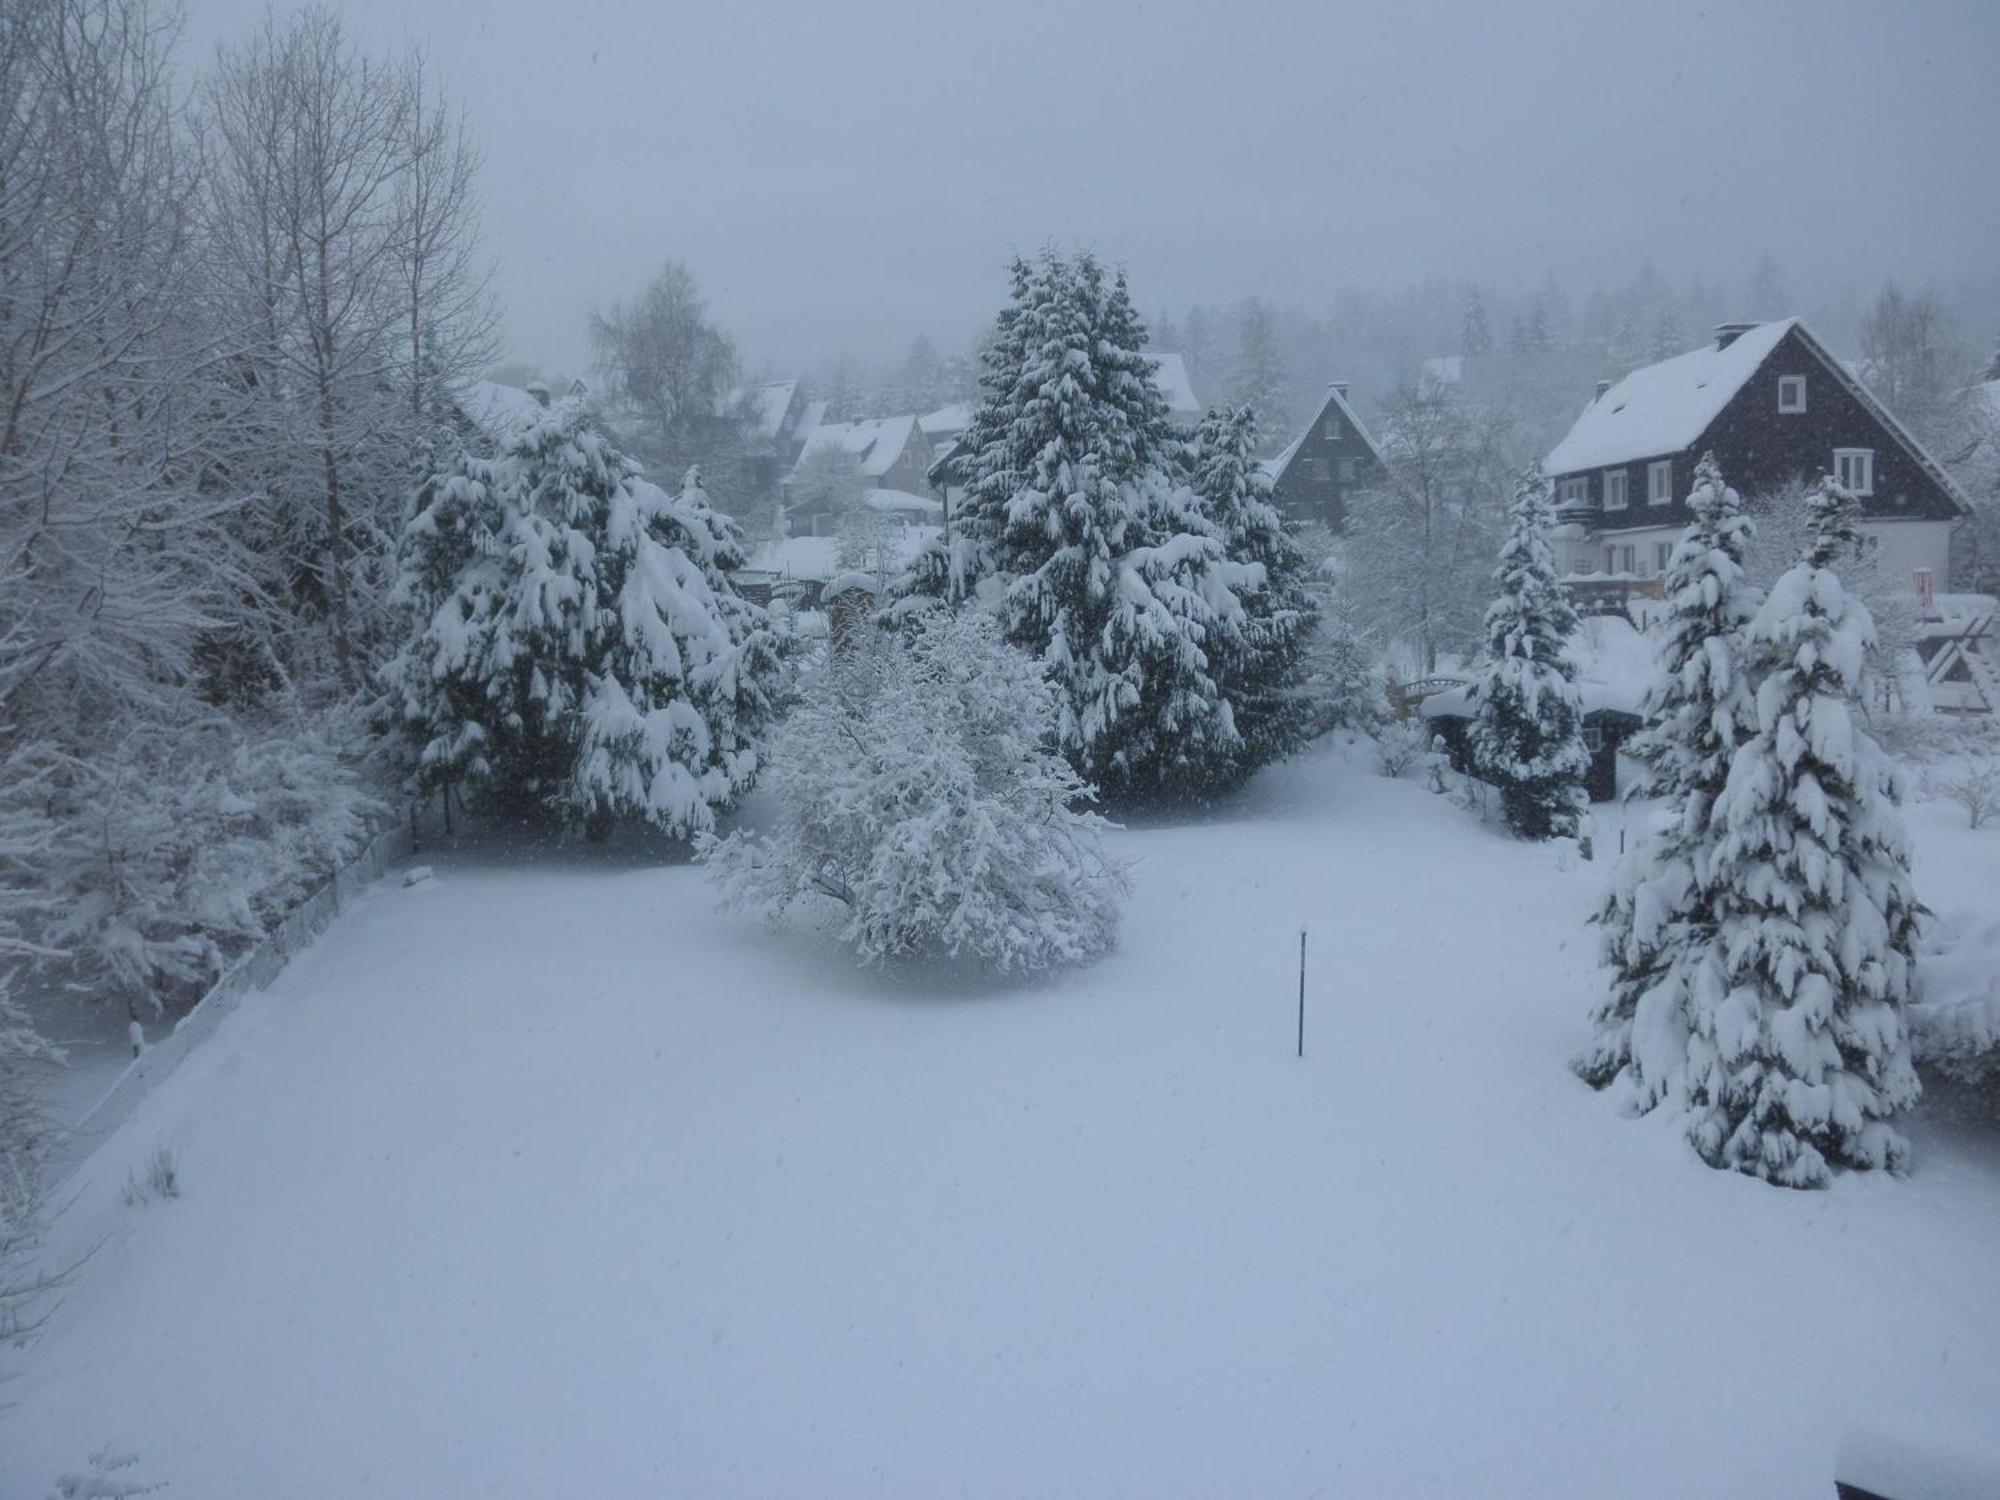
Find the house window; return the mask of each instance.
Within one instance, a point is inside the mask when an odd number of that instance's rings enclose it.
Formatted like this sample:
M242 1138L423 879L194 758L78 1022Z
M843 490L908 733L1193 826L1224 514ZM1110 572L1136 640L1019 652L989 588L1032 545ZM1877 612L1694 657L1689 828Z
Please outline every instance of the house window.
M1324 426L1324 437L1330 441L1338 441L1342 434L1340 419L1333 415L1329 415Z
M1779 376L1778 385L1778 409L1780 413L1804 413L1807 408L1807 388L1806 377L1799 375Z
M1671 502L1673 494L1673 465L1671 460L1654 461L1648 465L1648 505L1664 505Z
M1585 506L1589 503L1588 479L1583 477L1561 479L1558 488L1558 502L1564 506Z
M1636 565L1636 545L1627 545L1622 547L1621 552L1622 571L1628 575L1634 574Z
M1608 511L1626 509L1628 505L1628 469L1606 470L1604 477L1604 509Z
M1604 570L1607 575L1617 571L1616 560L1617 548L1608 545L1604 550Z
M1338 470L1338 478L1344 484L1353 482L1357 476L1358 466L1358 460L1353 457L1342 457L1337 460Z
M1662 574L1666 572L1671 558L1673 547L1672 542L1660 542L1655 545L1655 571Z
M1330 476L1330 468L1328 460L1321 458L1316 458L1310 461L1310 476L1315 482L1324 483L1328 481Z
M1834 450L1834 477L1840 486L1857 496L1868 496L1874 493L1874 453L1872 449L1845 448Z

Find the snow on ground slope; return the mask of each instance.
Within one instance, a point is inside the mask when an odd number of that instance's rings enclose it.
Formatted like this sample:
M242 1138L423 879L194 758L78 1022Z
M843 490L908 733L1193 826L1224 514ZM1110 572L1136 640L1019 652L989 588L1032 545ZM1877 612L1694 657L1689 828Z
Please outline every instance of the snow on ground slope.
M0 1495L33 1495L111 1436L184 1495L334 1500L403 1495L785 1494L1825 1496L1846 1424L1911 1411L1976 1434L2000 1401L1999 1170L1977 1139L1919 1126L1919 1175L1797 1195L1706 1171L1653 1122L1622 1122L1563 1066L1584 1037L1592 942L1580 924L1603 872L1485 832L1441 799L1315 758L1273 773L1211 822L1120 834L1138 885L1121 951L1094 968L1030 988L861 971L819 939L716 915L698 869L440 859L428 886L375 888L264 996L255 997L92 1158L62 1238L99 1246L0 1413ZM183 1196L138 1208L118 1201L128 1169L161 1142L177 1149ZM1308 1057L1292 1057L1298 923L1310 924Z

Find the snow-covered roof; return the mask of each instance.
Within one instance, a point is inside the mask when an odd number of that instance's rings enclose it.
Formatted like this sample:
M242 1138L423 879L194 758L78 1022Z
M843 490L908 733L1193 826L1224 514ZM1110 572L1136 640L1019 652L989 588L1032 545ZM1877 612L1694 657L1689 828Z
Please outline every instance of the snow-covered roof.
M1695 443L1799 320L1790 318L1752 326L1721 348L1714 340L1692 351L1631 372L1585 408L1565 438L1548 454L1544 467L1551 476L1679 452Z
M1155 382L1165 400L1171 416L1200 418L1204 410L1193 389L1184 358L1180 353L1155 351L1148 355L1155 367Z
M1588 616L1581 621L1578 632L1569 642L1567 653L1576 668L1575 687L1583 713L1612 712L1638 716L1653 668L1656 643L1627 619L1615 616ZM1470 718L1474 711L1470 686L1457 686L1424 698L1420 711L1427 718Z
M798 536L766 541L754 547L746 565L752 571L771 573L783 579L825 582L841 572L838 562L842 539L830 536ZM900 568L912 563L923 547L938 534L938 527L915 525L893 529L885 545L891 565Z
M970 402L956 402L941 407L920 417L919 424L926 436L934 440L953 437L962 432L971 424L972 407Z
M749 393L754 424L759 435L767 439L774 439L778 436L797 389L799 380L795 379L758 385Z
M878 477L888 472L905 449L918 421L914 414L841 423L820 423L807 434L800 461L816 450L833 447L855 455L865 476Z
M1284 476L1307 437L1320 425L1329 407L1337 409L1374 454L1377 462L1386 466L1378 445L1346 398L1344 383L1337 382L1329 385L1326 397L1298 435L1275 457L1262 465L1264 471L1275 482Z
M879 512L917 516L938 516L942 514L943 504L935 499L895 489L876 488L865 491L860 497L862 505Z
M539 419L544 413L544 407L534 396L519 388L487 380L475 380L467 384L457 392L456 404L461 413L490 437L503 438Z

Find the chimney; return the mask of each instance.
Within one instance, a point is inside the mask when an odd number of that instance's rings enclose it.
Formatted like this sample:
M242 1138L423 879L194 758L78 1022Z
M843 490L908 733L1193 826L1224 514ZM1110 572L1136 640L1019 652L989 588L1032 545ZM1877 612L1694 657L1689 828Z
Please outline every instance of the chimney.
M1343 401L1347 400L1349 385L1348 381L1336 381L1330 383L1329 390Z
M1755 322L1731 322L1715 325L1716 345L1718 351L1725 350L1743 334L1758 326Z
M1596 383L1596 387L1594 400L1601 400L1611 387L1612 382L1607 379L1601 379Z
M538 380L528 385L525 390L539 405L546 408L550 403L550 391L546 384Z

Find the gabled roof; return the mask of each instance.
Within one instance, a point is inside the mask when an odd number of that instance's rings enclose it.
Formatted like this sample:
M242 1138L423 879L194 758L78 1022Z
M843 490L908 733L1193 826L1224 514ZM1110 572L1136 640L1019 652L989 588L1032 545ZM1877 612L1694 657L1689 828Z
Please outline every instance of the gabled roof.
M749 393L754 425L759 435L767 439L775 439L782 429L784 418L790 408L798 387L798 380L794 378L786 381L766 383L753 388Z
M1338 410L1370 450L1378 463L1387 468L1379 447L1348 401L1340 383L1328 386L1327 395L1297 437L1273 459L1266 461L1263 467L1274 483L1283 478L1308 436L1320 425L1329 409Z
M884 513L923 517L942 516L943 504L935 499L896 489L874 488L863 492L859 502L866 508Z
M903 452L917 426L915 415L900 416L841 423L820 423L807 434L799 462L816 450L833 447L854 455L864 475L877 478L888 472Z
M1184 419L1199 419L1205 410L1194 392L1184 358L1179 353L1154 351L1146 355L1155 366L1155 383L1166 402L1170 415Z
M1888 435L1896 439L1961 514L1970 512L1969 503L1953 478L1874 396L1849 366L1831 354L1799 317L1751 326L1722 348L1715 343L1632 372L1587 406L1562 442L1548 456L1543 467L1551 476L1685 451L1694 444L1788 334L1795 332L1806 349Z
M942 437L953 437L962 432L970 425L972 414L972 404L968 402L958 402L945 405L920 417L919 424L926 436L934 439Z
M1696 442L1799 320L1793 318L1754 326L1720 349L1713 340L1698 349L1631 372L1588 405L1562 441L1548 455L1543 467L1552 475L1681 452Z
M543 404L525 390L487 380L474 380L460 389L455 398L457 409L490 438L503 439L545 415Z

